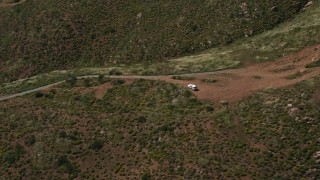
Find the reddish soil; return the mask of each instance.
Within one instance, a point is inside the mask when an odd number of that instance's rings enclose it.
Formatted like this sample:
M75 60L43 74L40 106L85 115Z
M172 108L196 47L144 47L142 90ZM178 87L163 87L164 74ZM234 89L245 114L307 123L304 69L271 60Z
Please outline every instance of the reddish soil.
M98 99L102 99L108 89L112 88L112 86L110 82L107 82L103 84L95 87L93 87L91 91L94 92L96 98ZM125 79L125 84L129 84L133 82L135 80L131 79Z
M102 85L95 88L94 92L97 99L102 99L105 94L108 88L109 89L113 86L109 83L110 82L106 83Z
M289 55L281 58L276 61L270 62L259 63L242 68L222 71L215 74L207 75L205 74L196 76L195 80L175 80L167 76L162 76L156 79L159 79L179 84L185 86L190 83L196 84L200 90L193 93L200 99L216 102L226 100L230 102L234 102L240 100L256 91L270 87L275 88L285 87L315 76L320 75L320 67L306 70L304 65L311 63L313 59L320 57L320 44ZM302 75L294 79L288 79L287 76L300 72ZM202 82L202 79L208 79L206 78L218 80L216 83L208 83Z
M281 58L276 61L253 64L239 69L232 69L214 72L186 74L195 78L191 80L178 80L174 79L170 76L111 76L111 78L118 79L125 79L127 84L132 82L137 79L161 80L181 85L185 88L189 83L197 84L199 91L194 91L194 93L199 99L206 100L213 102L218 102L225 100L233 103L244 98L257 91L267 88L279 88L289 86L301 81L320 75L320 67L306 69L305 66L320 58L320 45L307 48L300 51ZM102 98L104 95L107 89L112 86L108 83L94 87L83 89L84 92L94 92L97 98ZM213 79L217 81L213 83L203 82L203 79ZM39 89L44 89L47 87L42 87Z
M206 100L213 102L219 102L223 100L226 100L232 103L242 99L259 90L267 88L278 88L285 87L315 76L320 75L320 67L307 69L304 67L314 60L320 58L320 45L311 47L307 48L300 51L281 58L275 61L253 64L242 68L219 71L215 73L208 73L190 74L190 76L196 77L192 80L178 80L174 79L170 76L147 76L145 77L125 76L126 83L131 83L134 79L141 78L156 80L161 80L181 85L185 87L191 83L198 85L199 91L194 91L194 93L199 99ZM97 98L102 98L107 89L111 87L109 83L95 87L94 90ZM203 82L202 79L213 79L218 81L214 83ZM287 77L295 74L299 72L299 76L291 79Z

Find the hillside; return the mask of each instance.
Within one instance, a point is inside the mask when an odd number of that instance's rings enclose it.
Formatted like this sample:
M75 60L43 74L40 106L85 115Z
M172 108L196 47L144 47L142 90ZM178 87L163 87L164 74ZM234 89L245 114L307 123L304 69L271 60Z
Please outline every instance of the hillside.
M226 1L212 0L141 1L109 0L0 0L0 179L200 179L320 179L320 0L263 0ZM188 84L196 84L199 90L193 91L188 88Z
M179 86L159 81L148 81L144 80L130 81L113 80L104 97L95 98L92 87L100 86L97 79L82 80L75 83L70 82L46 91L0 103L1 126L0 151L0 174L10 179L27 177L31 179L48 177L56 179L66 178L91 179L138 179L142 178L187 179L237 179L242 178L265 179L287 179L320 178L319 155L319 130L320 76L286 89L265 89L241 101L232 107L218 104L214 105L199 101L187 90Z
M0 82L8 81L58 69L65 69L88 66L97 66L124 63L149 62L150 63L198 52L213 47L230 43L237 39L247 36L251 36L272 28L276 25L293 17L309 0L284 0L280 2L275 0L260 1L256 0L250 1L229 1L207 0L195 1L187 0L170 1L166 0L160 1L135 1L113 0L109 1L97 0L78 1L72 0L67 2L59 0L29 0L18 5L11 7L0 8L0 67L1 77Z

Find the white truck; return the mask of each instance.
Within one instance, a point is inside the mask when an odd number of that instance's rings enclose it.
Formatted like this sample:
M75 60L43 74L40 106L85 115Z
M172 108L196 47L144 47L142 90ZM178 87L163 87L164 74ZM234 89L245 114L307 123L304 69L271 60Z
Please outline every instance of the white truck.
M189 88L194 91L197 91L198 89L196 85L194 84L189 84L188 87Z

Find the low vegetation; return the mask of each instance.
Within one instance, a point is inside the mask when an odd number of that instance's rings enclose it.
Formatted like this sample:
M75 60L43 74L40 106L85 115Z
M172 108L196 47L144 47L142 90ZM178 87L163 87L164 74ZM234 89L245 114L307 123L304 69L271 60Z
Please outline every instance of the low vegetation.
M102 99L96 99L92 92L88 91L83 92L84 85L80 79L72 88L67 82L37 98L33 94L0 103L1 126L0 151L1 162L0 171L3 177L11 178L15 177L46 178L50 173L50 178L75 178L79 179L102 178L113 178L152 179L156 177L191 179L232 179L247 178L264 179L268 178L283 179L319 178L320 170L317 153L320 149L318 141L320 137L319 128L320 76L286 89L267 89L249 97L232 108L228 105L212 104L198 101L188 89L160 81L137 80L131 84L119 84L108 90ZM97 79L91 79L90 84L100 83Z
M297 72L292 73L284 78L288 79L296 79L301 77L313 71L310 69L304 69L302 70L301 70Z
M214 83L218 82L218 80L213 78L206 78L201 80L203 81L201 82L210 83Z
M196 78L192 76L182 76L176 75L171 77L172 79L181 80L192 80Z
M208 0L147 1L143 2L119 0L104 1L100 0L54 1L28 0L16 6L0 9L0 96L23 91L52 83L60 82L55 86L46 90L0 102L0 174L5 179L115 179L314 179L320 179L320 76L305 80L293 86L279 89L268 88L258 92L236 103L225 101L211 103L198 100L190 89L161 81L112 79L107 76L174 74L171 78L178 80L193 80L194 76L185 74L233 68L249 63L273 60L286 54L320 42L320 1L315 0L310 8L301 10L309 0L259 1L243 2ZM296 79L310 72L320 65L318 59L314 58L312 63L306 65L304 69L285 77L289 79ZM274 70L274 74L290 70L296 67L288 65ZM206 78L201 81L208 83L217 83L218 79ZM0 0L0 3L13 3L19 1L11 0ZM258 80L263 76L257 75L251 77ZM107 88L101 97L101 89ZM26 79L16 79L37 75Z
M319 159L316 155L320 150L319 140L320 136L319 130L320 111L319 113L320 97L320 75L317 78L305 81L287 89L269 89L256 94L243 101L239 105L238 114L245 133L252 138L252 143L259 147L265 148L265 152L259 155L252 157L257 161L256 168L267 173L261 176L264 179L272 177L276 179L300 179L303 177L309 179L316 179L320 178L320 168Z
M314 5L304 11L291 21L284 23L271 30L249 38L238 40L226 46L211 49L197 55L188 56L164 62L142 63L127 65L115 65L97 68L84 68L65 71L56 71L32 77L24 80L16 81L7 84L5 83L0 85L0 94L9 94L35 88L44 85L66 79L73 76L92 75L102 74L106 76L110 74L139 75L179 74L184 73L211 71L238 67L242 63L247 61L251 62L270 61L282 56L291 52L296 51L308 46L320 43L320 35L319 31L320 27L320 21L317 15L320 13L320 6L318 1L314 1ZM293 67L288 66L274 71L280 72L292 69ZM6 79L6 73L0 73L0 81Z
M315 61L311 63L306 65L305 67L308 68L320 67L320 59L315 59Z
M6 82L60 69L67 69L83 67L92 67L111 66L117 64L129 64L141 62L150 64L198 52L221 45L229 44L240 38L252 36L273 28L280 23L292 18L304 7L308 0L284 0L280 2L272 0L256 0L244 2L209 0L191 1L182 0L146 1L146 2L119 0L104 1L100 0L71 0L67 2L60 0L27 0L26 2L10 8L0 8L0 82Z

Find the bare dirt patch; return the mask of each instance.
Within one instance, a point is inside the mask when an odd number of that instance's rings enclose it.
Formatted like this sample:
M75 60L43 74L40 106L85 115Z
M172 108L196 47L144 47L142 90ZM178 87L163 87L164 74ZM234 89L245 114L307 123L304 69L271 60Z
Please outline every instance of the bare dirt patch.
M231 103L238 101L251 94L254 92L267 88L280 88L295 84L300 81L312 78L320 74L320 67L306 68L305 67L316 59L320 57L320 45L307 48L300 51L281 58L276 61L253 64L242 68L225 70L213 72L195 73L180 75L184 77L191 76L195 78L185 80L173 79L172 76L127 76L110 76L111 79L125 79L127 84L137 79L158 80L174 83L187 87L188 84L192 83L198 86L199 91L194 91L194 93L199 99L206 100L213 102L219 102L225 100ZM109 86L105 85L100 87L91 87L89 91L97 93L95 97L100 98L103 96L103 92L108 89ZM204 82L203 79L215 79L217 82ZM37 89L42 90L54 85L54 83ZM9 98L13 98L17 96L16 94L14 95L10 95ZM5 95L2 99L8 99ZM28 92L24 92L26 95Z
M160 76L159 79L179 84L185 86L190 83L195 83L200 90L193 93L200 99L216 102L226 100L230 102L234 102L248 96L254 92L268 87L277 88L288 86L309 78L316 76L320 74L320 68L314 68L305 72L305 65L311 63L314 58L320 56L320 45L306 48L299 52L293 53L289 55L272 62L259 63L238 69L227 70L221 71L216 74L206 74L204 73L197 76L192 80L175 80L169 77ZM291 79L285 78L288 76L303 71L304 71L301 76ZM201 80L207 78L217 79L217 83L206 83Z
M311 47L306 48L301 51L283 57L275 61L253 64L243 68L226 70L216 72L202 73L185 75L183 76L188 76L192 75L194 78L186 80L173 79L171 76L124 76L126 83L130 83L136 79L140 78L154 80L161 80L181 85L184 87L191 83L196 84L200 91L192 91L199 99L206 100L213 102L219 102L225 100L232 103L240 100L259 90L267 88L279 88L288 86L307 79L311 78L320 74L320 67L311 68L306 71L306 65L312 62L313 59L320 56L320 45ZM107 89L112 86L108 83L92 88L97 98L102 98ZM294 78L289 78L287 77L293 74L303 72L301 75ZM215 83L208 82L204 82L203 79L216 79Z
M100 85L89 87L75 87L74 86L73 91L80 94L93 93L97 99L102 99L107 91L109 89L113 87L114 86L110 83L112 82L107 82ZM135 80L133 79L127 79L126 81L125 79L125 84L129 84L133 82ZM42 91L47 92L50 90L48 89Z
M95 88L94 93L95 93L95 97L98 99L102 99L106 92L106 91L112 87L111 83L108 82Z

